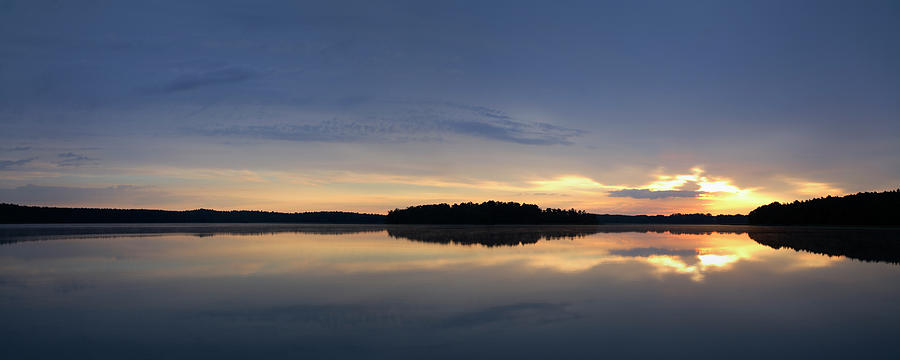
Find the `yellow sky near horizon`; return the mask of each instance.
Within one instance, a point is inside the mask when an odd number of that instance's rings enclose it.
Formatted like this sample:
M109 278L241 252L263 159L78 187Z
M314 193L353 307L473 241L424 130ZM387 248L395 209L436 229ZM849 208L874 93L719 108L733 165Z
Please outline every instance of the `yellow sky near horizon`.
M69 175L69 182L90 184L82 188L95 192L84 197L49 199L34 205L134 208L158 208L176 210L207 208L226 210L244 209L278 211L305 211L332 210L383 213L395 208L432 203L482 202L490 200L532 203L544 207L580 209L595 213L665 215L675 213L745 214L758 206L777 201L785 201L830 195L843 195L845 191L832 184L784 178L781 188L758 186L708 172L698 165L685 172L647 174L645 183L605 183L585 175L570 173L547 177L525 177L506 179L436 176L417 176L369 172L331 171L304 172L162 167L150 167L109 170L136 179L144 179L148 185L119 186L114 183L97 185L97 180L107 175L100 173L85 174L81 177ZM48 190L50 186L28 185L35 191ZM48 174L38 173L34 179L47 178Z

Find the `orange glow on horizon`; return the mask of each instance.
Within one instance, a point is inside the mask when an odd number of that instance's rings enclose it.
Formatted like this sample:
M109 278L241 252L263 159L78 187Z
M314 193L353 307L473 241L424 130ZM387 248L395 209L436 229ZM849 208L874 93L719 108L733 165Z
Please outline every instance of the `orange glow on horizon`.
M125 180L96 184L97 189L109 192L110 196L90 197L91 201L71 202L59 201L36 203L30 205L135 208L151 208L177 210L207 208L224 210L309 211L336 210L384 214L391 209L423 204L440 203L478 202L490 200L532 203L542 207L573 208L596 213L665 215L679 213L745 214L760 205L797 198L803 194L842 193L842 189L828 183L819 183L789 179L783 181L791 188L777 193L765 192L759 187L745 187L730 178L709 175L701 167L694 167L689 174L657 174L654 181L640 185L624 183L606 183L596 178L576 173L534 178L523 175L504 177L417 176L396 174L336 171L292 172L288 171L236 169L151 167L147 168L118 168L108 170L125 174ZM117 184L134 182L127 179L140 179L142 183L122 186ZM674 192L670 195L652 196L657 191ZM610 196L611 192L625 191L626 195ZM86 184L94 181L94 176L83 179ZM628 191L637 191L633 197Z

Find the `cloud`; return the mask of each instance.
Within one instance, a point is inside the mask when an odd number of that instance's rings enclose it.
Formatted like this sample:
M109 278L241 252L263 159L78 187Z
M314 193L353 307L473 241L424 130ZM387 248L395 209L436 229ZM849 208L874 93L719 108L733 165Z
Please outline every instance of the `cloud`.
M655 191L647 189L624 189L620 190L608 191L608 196L613 197L628 197L638 199L656 199L677 197L678 198L689 198L696 197L703 193L702 191L680 190L665 190Z
M70 152L58 154L58 157L64 159L56 163L59 166L68 166L77 167L82 165L91 164L95 164L98 159L88 157L84 155Z
M312 124L293 125L289 124L242 126L197 130L197 132L204 135L217 136L245 137L278 140L297 141L344 142L354 141L371 137L382 137L386 133L387 128L378 124L369 124L350 122L345 122L333 120Z
M192 133L208 136L246 137L253 138L292 141L347 142L359 141L380 142L442 141L452 136L464 136L527 145L569 145L574 143L574 139L585 131L539 122L517 120L501 111L483 107L465 106L448 103L420 102L384 102L360 101L359 105L364 104L375 107L386 104L397 105L390 110L378 109L355 109L356 113L342 114L327 120L286 122L250 125L237 125L187 129Z
M638 199L687 198L703 197L711 200L711 196L732 195L741 195L748 199L752 189L742 189L732 184L730 179L726 179L707 176L702 168L696 167L691 169L692 174L670 175L658 175L656 181L640 188L630 188L608 191L608 197L628 197Z
M5 170L13 167L18 166L24 165L36 159L37 158L27 158L29 159L13 160L0 160L0 170Z
M232 66L219 69L181 75L164 86L161 91L170 93L195 89L200 87L239 82L252 78L257 73L249 69L241 67Z
M579 134L578 130L550 126L546 124L529 124L508 120L500 122L468 121L455 121L445 123L446 129L454 133L496 140L529 145L569 145L574 143L569 139Z
M27 151L31 149L31 147L29 146L15 146L17 147L4 148L0 148L0 151L11 151L9 152L18 151Z

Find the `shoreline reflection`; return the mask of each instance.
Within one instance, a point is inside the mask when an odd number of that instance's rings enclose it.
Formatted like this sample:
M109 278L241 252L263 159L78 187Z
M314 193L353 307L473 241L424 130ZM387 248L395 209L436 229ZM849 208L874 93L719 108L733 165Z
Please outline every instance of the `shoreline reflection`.
M548 227L513 226L405 226L403 227L389 227L386 232L391 238L402 239L417 242L459 245L479 245L487 247L506 246L517 246L534 244L541 240L572 240L601 232L596 226L570 226Z
M784 248L832 257L843 257L866 262L879 262L900 265L900 229L866 229L862 230L850 229L811 229L799 229L792 231L777 231L773 230L753 231L748 232L749 237L759 243L777 250Z

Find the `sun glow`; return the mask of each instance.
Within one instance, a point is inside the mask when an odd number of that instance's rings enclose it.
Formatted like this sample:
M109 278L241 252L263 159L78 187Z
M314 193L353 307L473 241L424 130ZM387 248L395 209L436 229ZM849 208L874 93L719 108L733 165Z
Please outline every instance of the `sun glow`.
M707 254L703 255L699 255L697 256L703 266L723 267L727 265L735 262L740 259L737 255L722 255Z
M677 190L696 191L706 193L724 192L731 193L738 193L744 190L732 184L730 179L716 178L711 178L704 175L704 170L700 168L696 167L692 169L692 174L684 175L657 175L658 180L646 186L645 188L654 191L673 191Z
M393 208L430 203L498 200L534 203L544 207L575 208L597 213L650 214L668 214L677 212L744 213L760 205L782 199L758 193L756 188L745 188L730 178L709 175L700 167L693 168L686 174L655 174L649 183L608 183L605 179L572 172L538 178L503 174L472 176L421 176L373 172L333 171L319 171L305 172L220 169L210 168L139 167L118 169L153 186L121 189L106 197L94 196L92 202L81 204L54 202L46 205L69 206L134 207L136 202L142 207L177 209L205 207L225 210L238 209L258 209L280 211L340 210L384 213ZM812 192L838 190L823 183L804 183L803 191ZM623 196L610 197L609 192L623 190ZM652 193L659 191L676 192L669 195ZM118 183L105 184L107 188Z
M698 191L711 193L718 192L738 193L742 191L740 188L731 184L728 181L721 180L712 182L706 181L701 181L697 183L700 187Z
M695 266L689 265L684 261L675 257L667 255L656 255L647 257L646 261L651 264L656 266L658 271L663 272L673 272L683 274L687 274L696 273L699 269Z

